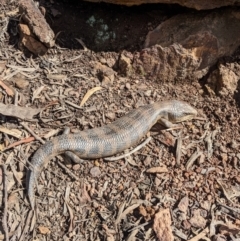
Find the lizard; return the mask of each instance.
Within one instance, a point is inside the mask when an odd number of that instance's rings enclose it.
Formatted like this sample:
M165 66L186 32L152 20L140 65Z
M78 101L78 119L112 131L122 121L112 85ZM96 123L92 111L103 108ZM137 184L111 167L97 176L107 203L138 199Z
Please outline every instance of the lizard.
M55 137L40 147L34 154L31 161L31 167L29 168L27 182L27 191L30 203L32 209L34 209L35 201L34 189L38 178L44 166L55 156L65 153L69 154L69 156L76 160L79 158L84 159L93 159L107 157L117 154L135 145L148 133L152 126L158 122L161 122L165 127L169 128L177 123L192 119L197 115L197 110L186 102L178 100L170 100L166 101L160 101L137 108L132 110L124 116L109 124L104 126L83 131L73 134L66 134Z

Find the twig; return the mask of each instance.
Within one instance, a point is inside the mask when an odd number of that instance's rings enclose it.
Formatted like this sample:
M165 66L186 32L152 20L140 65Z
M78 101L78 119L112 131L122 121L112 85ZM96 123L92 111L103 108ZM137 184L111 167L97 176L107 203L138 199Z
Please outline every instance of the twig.
M195 161L196 159L202 155L202 151L197 148L197 149L192 155L189 159L186 164L186 170L188 171Z
M103 158L105 159L103 160L110 161L114 161L119 160L123 158L125 158L129 156L135 152L139 150L143 147L148 143L149 143L152 138L153 137L148 137L147 139L131 151L128 153L126 153L120 156L114 157Z
M128 231L130 232L134 230L138 229L147 225L153 222L154 221L148 221L144 223L136 226L129 230Z
M82 56L82 52L81 54L75 57L68 59L66 59L62 62L68 62L66 63L71 62L72 62L78 59Z
M14 98L14 105L17 106L18 104L18 95L19 97L18 92L17 90L14 90L14 95L15 93Z
M75 108L79 109L83 109L83 107L80 107L80 106L69 101L65 100L65 103Z
M4 151L9 149L15 147L24 143L28 143L34 141L35 139L35 137L30 137L23 139L19 141L13 143L7 146L4 150Z
M59 161L57 162L60 167L64 169L69 176L76 180L79 180L79 178L65 166ZM57 157L61 160L63 160L61 156L59 156Z
M31 216L33 216L34 215L34 210L30 210L32 211L29 211L26 221L24 224L24 226L20 239L19 237L19 241L25 240L25 236L27 232L27 229L29 226ZM33 215L30 214L32 214L33 212Z
M180 162L182 151L181 153L182 145L182 131L180 131L177 141L176 154L176 162L178 166L180 166Z
M218 200L217 202L218 204L225 208L234 212L238 214L240 214L240 208L236 208L228 206L219 202Z
M5 164L2 164L2 168L4 175L4 211L3 215L2 222L3 229L5 233L5 240L8 241L9 241L9 235L7 225L7 211L8 207L7 196L8 196L7 189L7 177L6 168Z
M23 122L19 123L33 136L35 137L35 139L39 141L43 144L45 144L45 142L42 138L37 135Z
M206 228L200 233L194 237L187 241L197 241L201 239L206 236L206 235L209 231L209 228L208 227Z
M75 38L82 46L84 50L84 51L88 51L88 49L85 44L82 40L82 39Z

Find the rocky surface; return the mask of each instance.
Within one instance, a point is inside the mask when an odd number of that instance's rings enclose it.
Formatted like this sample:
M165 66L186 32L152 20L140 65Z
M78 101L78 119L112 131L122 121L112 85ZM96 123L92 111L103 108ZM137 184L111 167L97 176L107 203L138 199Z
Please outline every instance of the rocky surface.
M185 7L192 8L199 10L219 8L225 6L232 6L239 5L240 1L238 0L212 0L198 0L194 1L188 0L149 0L110 0L88 0L86 1L95 2L105 2L115 4L127 5L128 6L144 4L156 3L173 4L178 4Z

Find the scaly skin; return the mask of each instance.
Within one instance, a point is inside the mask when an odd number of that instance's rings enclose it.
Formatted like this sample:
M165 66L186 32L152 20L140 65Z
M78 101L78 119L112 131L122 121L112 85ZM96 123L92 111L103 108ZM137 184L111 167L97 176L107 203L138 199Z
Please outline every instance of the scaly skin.
M111 156L135 145L142 139L156 122L160 120L168 127L172 123L176 123L191 119L197 115L197 111L187 103L182 101L172 100L170 101L158 102L140 107L137 109L130 111L129 113L110 124L102 127L83 131L77 134L71 134L58 136L47 142L37 150L32 159L32 166L29 171L28 176L28 188L27 189L30 203L33 210L35 201L34 196L34 188L43 166L49 162L53 157L68 151L72 152L80 158L85 159L92 159Z

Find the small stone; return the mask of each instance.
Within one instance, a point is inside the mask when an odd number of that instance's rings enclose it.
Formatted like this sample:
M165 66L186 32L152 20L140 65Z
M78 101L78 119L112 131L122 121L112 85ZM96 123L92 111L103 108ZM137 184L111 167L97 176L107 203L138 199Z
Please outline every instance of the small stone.
M188 209L189 204L189 200L188 196L184 196L186 197L183 197L180 201L178 205L179 210L182 212L186 213Z
M80 164L76 164L75 165L74 164L72 168L75 172L76 171L80 169Z
M239 160L240 160L240 153L239 153L236 155Z
M148 91L145 91L144 95L148 97L150 97L152 92L151 90L146 90Z
M227 150L225 146L220 146L220 151L224 153L227 153Z
M193 215L189 221L191 224L193 226L197 228L204 228L206 225L207 220L206 219L202 217L201 212L201 211L202 210L198 209L193 211Z
M110 120L114 120L116 118L115 113L111 112L107 112L106 115L106 117L110 119Z
M94 166L96 167L91 168L90 173L93 177L97 177L101 175L101 172L99 167L98 166Z
M227 161L228 157L229 156L225 153L222 153L221 156L222 161L225 162Z
M232 140L230 144L231 148L235 149L238 148L238 145L236 141L234 140Z
M131 88L131 87L129 83L126 83L126 87L129 91Z
M149 155L145 158L144 162L144 166L149 166L151 163L151 157Z

